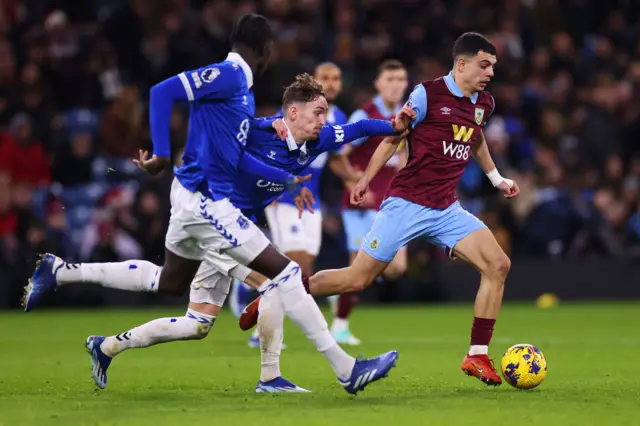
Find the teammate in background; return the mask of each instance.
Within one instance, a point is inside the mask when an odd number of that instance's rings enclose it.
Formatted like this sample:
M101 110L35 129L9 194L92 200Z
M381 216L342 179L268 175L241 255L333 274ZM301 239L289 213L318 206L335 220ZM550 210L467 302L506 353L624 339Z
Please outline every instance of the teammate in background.
M303 276L309 276L313 274L313 265L321 247L322 231L322 212L320 204L320 181L329 153L325 152L319 156L300 173L301 176L311 175L311 180L304 183L311 192L316 202L313 206L314 214L305 213L300 218L293 199L286 191L280 198L269 205L265 210L265 214L274 245L288 257L300 265ZM333 103L342 90L341 70L337 65L328 62L317 65L314 74L315 80L321 84L329 107L326 118L327 125L341 125L347 122L346 114ZM234 280L231 296L231 310L238 318L241 314L243 309L248 304L251 287L238 280ZM360 176L354 174L353 170L345 160L345 156L340 153L332 153L331 169L351 187L355 186ZM249 338L248 345L252 347L260 347L260 341L257 328ZM268 157L265 162L270 162ZM283 114L282 109L279 114Z
M232 51L224 62L182 73L153 86L150 100L150 124L155 155L149 160L143 154L136 163L142 169L155 175L170 163L169 119L175 101L186 100L191 101L189 131L181 168L177 168L171 191L171 216L166 238L166 258L164 268L142 260L114 263L70 265L52 255L45 255L30 280L25 299L25 310L31 309L44 292L62 282L98 282L105 286L136 291L155 291L179 295L191 288L189 307L184 317L160 318L114 336L88 336L86 347L91 359L94 382L102 389L107 385L107 370L115 356L127 349L146 347L163 342L203 338L208 334L228 293L231 280L221 272L198 281L198 274L211 269L209 254L226 255L236 260L235 276L244 279L252 269L268 278L259 289L261 294L278 293L280 307L326 357L344 389L355 394L372 382L385 377L397 360L397 352L393 351L371 360L357 360L344 352L331 336L321 311L304 289L299 266L281 254L249 219L244 216L230 201L234 186L247 169L266 176L271 170L255 159L253 166L244 162L246 144L255 110L252 88L254 75L261 74L270 59L273 42L273 31L266 17L251 14L241 17L231 34ZM291 175L275 168L273 180L291 182Z
M475 267L481 274L480 285L475 302L470 347L460 366L463 371L489 385L501 385L501 379L488 356L488 348L502 301L504 284L510 268L510 260L498 244L492 233L481 221L461 207L455 196L456 186L469 160L473 156L494 186L509 199L520 194L516 182L502 177L492 160L482 131L495 107L494 99L485 89L493 76L497 59L495 46L481 34L465 33L456 40L453 50L453 68L449 75L416 85L407 103L416 113L408 139L410 151L408 164L395 177L371 229L367 235L353 264L349 268L321 271L309 278L307 285L312 295L319 296L364 290L387 267L398 251L414 238L425 237L455 258L460 258ZM371 180L395 152L400 138L384 138L374 154L361 180L352 191L351 200L357 204L365 200ZM244 330L255 323L260 298L248 306L240 322Z
M370 230L385 193L397 171L406 164L406 150L400 147L384 166L371 182L371 189L365 202L359 206L355 206L350 203L350 192L354 185L345 185L342 203L342 217L346 238L350 264L353 262L360 248L361 243L366 234ZM375 84L378 95L361 109L355 111L349 119L350 123L367 118L388 119L394 116L400 109L408 85L407 72L403 64L395 60L388 60L380 64ZM332 308L334 316L331 328L332 335L340 344L359 345L361 341L350 332L348 319L358 300L359 293L340 294ZM343 152L348 158L353 168L362 174L383 137L370 137L360 139L347 146ZM395 280L407 270L407 255L406 248L401 248L388 266L382 273L382 277L389 280Z

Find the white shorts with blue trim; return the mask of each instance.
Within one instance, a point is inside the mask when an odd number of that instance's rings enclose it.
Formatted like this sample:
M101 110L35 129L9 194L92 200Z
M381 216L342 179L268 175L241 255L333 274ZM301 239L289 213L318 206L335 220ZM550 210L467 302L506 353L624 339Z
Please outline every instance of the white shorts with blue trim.
M349 252L358 252L366 235L370 230L376 217L377 210L371 209L364 210L362 209L347 209L342 212L342 219L346 237L347 248Z
M279 202L275 202L265 208L265 214L274 245L280 250L284 252L302 251L314 256L318 255L321 247L322 235L322 213L320 209L315 210L313 214L307 211L303 212L301 219L297 207L291 204Z
M389 197L382 204L371 229L363 241L362 248L368 255L383 262L390 262L394 257L397 251L414 239L421 237L427 238L429 242L447 251L451 251L458 242L468 235L477 230L486 228L485 224L475 216L463 209L459 202L455 202L446 209L436 209L427 207L396 197Z
M200 192L192 192L183 187L178 180L174 179L170 192L171 214L164 246L170 251L180 257L203 261L191 286L190 301L198 303L210 303L220 306L224 303L230 287L232 276L243 280L248 274L249 270L241 266L250 264L271 243L256 225L248 219L227 199L215 201L205 197Z

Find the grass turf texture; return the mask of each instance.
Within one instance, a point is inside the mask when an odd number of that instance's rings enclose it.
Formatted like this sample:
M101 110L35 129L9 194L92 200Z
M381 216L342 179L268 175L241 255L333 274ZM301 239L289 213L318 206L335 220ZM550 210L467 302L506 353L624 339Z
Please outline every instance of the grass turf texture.
M544 352L550 369L542 386L532 391L519 391L504 383L500 388L490 388L460 372L459 365L467 348L472 314L472 306L364 307L357 310L352 321L352 331L365 342L361 347L346 349L355 356L361 352L368 356L392 349L400 350L400 359L390 378L372 385L354 398L340 388L327 363L287 320L282 364L284 377L314 392L310 394L254 394L254 388L259 376L259 352L246 346L247 334L238 330L235 319L226 310L204 341L167 343L150 348L129 350L114 360L109 371L109 388L97 391L90 377L90 360L82 345L88 334L115 334L157 317L184 314L182 309L127 311L45 311L0 313L0 425L180 425L189 422L236 425L390 425L394 424L475 425L525 424L530 425L636 425L640 423L640 381L638 374L638 353L640 349L639 304L567 304L545 311L529 305L505 305L498 321L490 355L496 358L496 366L505 349L515 343L534 343Z

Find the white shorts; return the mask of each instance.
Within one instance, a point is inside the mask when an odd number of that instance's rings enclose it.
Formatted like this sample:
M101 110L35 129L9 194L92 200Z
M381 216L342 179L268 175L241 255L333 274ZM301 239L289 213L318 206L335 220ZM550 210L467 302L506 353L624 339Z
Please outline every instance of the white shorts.
M320 250L322 237L322 213L319 209L313 214L305 211L300 219L297 208L293 205L285 203L273 203L265 208L265 214L274 244L279 249L284 252L303 251L317 257Z
M222 306L229 291L232 276L244 280L249 273L249 269L241 266L250 264L270 243L266 237L254 223L248 219L226 199L214 201L197 192L192 192L183 187L175 177L170 191L171 215L165 241L166 249L183 258L203 261L191 285L190 301L197 303L208 303Z

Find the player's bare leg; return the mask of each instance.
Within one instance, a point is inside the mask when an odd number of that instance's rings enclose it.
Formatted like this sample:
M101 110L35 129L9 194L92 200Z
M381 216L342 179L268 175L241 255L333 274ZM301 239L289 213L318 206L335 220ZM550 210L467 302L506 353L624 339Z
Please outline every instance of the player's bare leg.
M345 268L320 271L309 278L309 287L310 293L314 296L324 296L336 294L355 292L361 292L373 283L376 277L384 271L389 263L383 262L373 258L361 249L356 256L352 265Z
M358 345L362 342L350 332L349 325L349 317L359 302L360 298L360 293L344 293L337 296L337 302L333 314L333 321L331 327L332 334L340 344ZM407 266L407 250L403 247L396 254L392 261L386 267L381 275L384 279L392 281L398 278L405 273ZM357 255L357 253L350 253L350 264L353 264Z
M471 344L470 349L462 364L461 368L469 375L473 375L489 385L499 385L501 380L488 357L488 348L493 332L494 327L502 302L505 281L510 269L510 260L498 244L490 230L484 228L471 233L456 244L453 250L454 255L466 261L476 268L481 274L480 285L474 305L474 317L471 335Z
M372 284L377 276L381 274L388 265L388 263L374 259L361 249L354 260L353 264L345 268L319 271L311 277L303 281L306 289L312 296L327 296L345 293L359 293ZM256 325L258 317L258 312L261 296L249 304L240 319L240 328L247 331Z
M295 262L300 266L303 276L311 276L313 272L313 268L315 261L315 256L305 251L289 251L285 253L288 258Z

